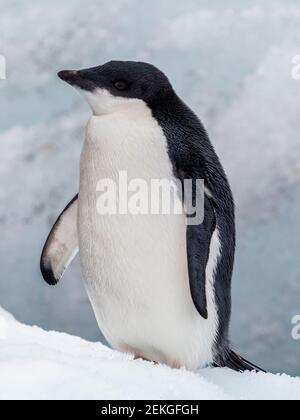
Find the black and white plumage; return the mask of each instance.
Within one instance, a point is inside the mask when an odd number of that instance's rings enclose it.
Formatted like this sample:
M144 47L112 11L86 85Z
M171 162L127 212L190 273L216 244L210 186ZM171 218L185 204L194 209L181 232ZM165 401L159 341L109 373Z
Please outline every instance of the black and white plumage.
M79 246L82 270L88 293L100 328L112 346L122 351L131 352L136 356L177 367L192 369L209 365L227 366L236 370L251 370L256 368L229 349L229 328L231 308L231 280L234 260L235 236L234 203L230 187L223 169L201 122L176 94L166 76L154 66L144 63L116 61L86 70L61 72L58 76L83 92L94 113L87 126L86 138L81 157L81 171L79 195L60 217L49 236L42 255L41 267L45 280L50 284L57 282ZM126 169L131 178L180 180L183 184L185 179L204 179L205 185L204 222L199 225L186 225L184 215L154 216L111 215L99 216L96 210L97 191L96 184L100 178L116 179L118 172ZM73 237L77 228L77 242ZM78 220L74 222L74 209ZM69 223L74 227L66 230Z

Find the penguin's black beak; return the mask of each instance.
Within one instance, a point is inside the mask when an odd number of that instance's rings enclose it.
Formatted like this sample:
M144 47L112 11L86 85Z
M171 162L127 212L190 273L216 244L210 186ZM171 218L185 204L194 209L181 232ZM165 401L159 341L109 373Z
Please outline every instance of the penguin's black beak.
M59 78L72 86L79 88L83 90L92 91L97 87L95 83L93 82L89 76L86 71L80 70L79 71L73 70L63 70L58 73Z
M63 70L58 73L58 77L62 80L70 84L72 84L75 82L79 75L78 76L78 71L72 70Z

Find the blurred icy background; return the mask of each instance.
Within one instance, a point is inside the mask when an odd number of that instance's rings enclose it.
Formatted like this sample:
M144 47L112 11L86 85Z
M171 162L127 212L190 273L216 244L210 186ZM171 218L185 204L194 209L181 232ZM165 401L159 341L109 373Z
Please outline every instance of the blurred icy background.
M49 288L42 281L39 271L39 257L44 240L56 216L77 191L79 157L85 123L90 111L73 90L62 84L56 77L56 72L64 68L80 68L99 64L112 59L140 59L157 65L167 73L180 95L198 112L205 124L229 176L235 195L238 213L238 246L234 279L234 298L232 338L237 350L250 359L268 369L300 375L300 343L291 339L291 317L300 313L300 137L300 83L291 78L291 58L300 52L300 6L298 0L275 1L252 0L181 0L116 0L112 2L101 0L37 1L0 0L0 53L7 57L7 81L0 81L0 233L0 305L24 322L76 334L96 341L100 335L81 282L78 264L74 264L57 288Z

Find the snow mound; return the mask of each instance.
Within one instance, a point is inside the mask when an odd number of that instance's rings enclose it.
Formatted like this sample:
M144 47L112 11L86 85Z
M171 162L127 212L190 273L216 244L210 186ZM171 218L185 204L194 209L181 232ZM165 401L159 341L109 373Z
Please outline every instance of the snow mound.
M240 374L224 369L205 369L194 373L183 370L176 370L142 361L134 361L130 355L121 354L102 345L85 341L77 337L55 332L46 332L41 329L20 324L4 310L0 309L0 399L94 399L98 400L109 399L208 399L212 400L249 399L300 399L300 378L292 378L286 375L279 375L250 373Z

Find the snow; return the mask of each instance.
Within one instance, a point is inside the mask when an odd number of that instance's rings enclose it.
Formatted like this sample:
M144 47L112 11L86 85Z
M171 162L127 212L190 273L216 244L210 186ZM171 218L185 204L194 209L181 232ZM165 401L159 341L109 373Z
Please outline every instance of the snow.
M278 375L258 373L249 373L239 374L226 369L206 369L195 372L174 369L139 360L135 362L131 355L118 353L99 343L91 343L77 337L57 332L47 332L37 327L29 327L18 322L9 314L0 308L0 399L93 399L97 400L114 399L195 399L199 400L272 399L300 400L300 378L292 378L286 375Z

